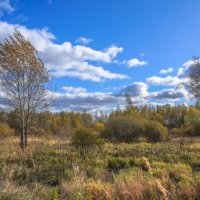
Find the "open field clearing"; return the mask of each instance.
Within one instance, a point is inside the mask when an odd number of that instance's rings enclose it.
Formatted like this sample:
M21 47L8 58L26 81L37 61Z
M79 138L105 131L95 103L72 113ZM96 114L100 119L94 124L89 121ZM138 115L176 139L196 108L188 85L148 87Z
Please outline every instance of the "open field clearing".
M176 139L166 143L147 143L143 142L139 143L118 143L120 144L105 143L101 149L98 149L85 157L80 156L78 152L70 145L69 141L61 140L54 138L42 138L30 137L30 145L24 154L19 147L19 139L17 136L1 141L0 148L0 199L11 199L16 200L35 199L73 199L86 199L90 200L103 199L109 200L114 199L126 200L133 199L200 199L200 138L186 138Z

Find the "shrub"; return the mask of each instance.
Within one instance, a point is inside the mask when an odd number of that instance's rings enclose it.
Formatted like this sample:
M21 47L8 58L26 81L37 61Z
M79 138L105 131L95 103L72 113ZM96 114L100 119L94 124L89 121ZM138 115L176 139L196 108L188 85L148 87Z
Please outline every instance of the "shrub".
M119 200L126 199L126 200L131 199L144 200L163 199L158 197L157 192L155 186L155 181L153 180L151 175L147 175L143 173L140 169L130 169L127 174L127 171L123 171L119 172L120 173L115 176L115 195L117 198L115 199L121 199Z
M97 124L96 122L93 126L93 129L98 133L102 133L104 131L105 127L104 123L97 122Z
M78 149L81 155L87 155L89 152L90 151L96 148L96 147L100 147L102 145L102 141L97 134L95 134L92 130L84 128L81 128L76 131L74 136L72 138L72 145Z
M14 133L15 133L13 129L11 129L8 125L4 123L0 123L0 137L3 138L14 135Z
M33 127L29 130L30 134L39 136L43 136L49 134L42 128Z
M145 130L145 135L149 141L153 142L157 142L166 140L168 135L168 131L166 127L165 127L161 124L159 122L153 121L149 121L146 123Z
M112 184L90 181L84 185L84 199L93 200L110 200L115 198L112 198L112 197L114 193L114 188Z
M107 123L105 132L103 133L103 137L105 137L109 139L111 139L128 142L128 141L132 141L142 135L144 130L143 126L143 122L140 120L135 118L125 117L119 116L121 117L116 117L112 119Z
M118 172L120 170L129 168L134 166L135 164L135 159L133 158L131 159L119 157L115 157L117 158L112 158L108 160L108 162L107 167L108 171Z
M180 128L174 128L170 130L170 136L175 137L179 136L183 136L184 134L183 130Z
M185 135L194 136L199 136L200 134L200 122L194 122L189 124L188 124L182 127L182 130Z

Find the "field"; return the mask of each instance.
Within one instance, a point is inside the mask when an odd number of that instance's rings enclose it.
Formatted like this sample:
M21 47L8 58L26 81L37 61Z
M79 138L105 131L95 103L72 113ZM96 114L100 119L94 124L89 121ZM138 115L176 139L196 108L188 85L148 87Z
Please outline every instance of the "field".
M120 200L159 199L191 199L200 199L200 138L189 138L185 137L176 139L165 143L148 143L144 142L130 143L110 143L106 142L101 149L97 149L86 156L80 155L78 151L72 147L67 139L51 137L46 138L38 137L33 137L29 138L30 144L25 153L19 149L19 137L12 137L0 141L0 200L58 200L66 199L73 200L96 200L100 199L104 200Z

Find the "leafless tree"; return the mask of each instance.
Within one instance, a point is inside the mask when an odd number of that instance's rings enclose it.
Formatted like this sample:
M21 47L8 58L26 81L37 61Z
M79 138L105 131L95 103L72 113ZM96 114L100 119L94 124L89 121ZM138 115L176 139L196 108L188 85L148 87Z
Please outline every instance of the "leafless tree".
M194 57L193 59L193 63L190 67L188 71L189 79L190 77L189 86L189 90L194 96L197 101L197 103L200 103L200 58L198 57Z
M129 109L133 108L133 102L130 95L129 94L125 94L126 108Z
M27 138L30 121L32 115L39 110L44 108L46 101L48 93L46 86L49 79L49 74L42 61L38 57L38 53L31 43L24 38L21 33L15 30L14 34L8 38L5 42L0 43L0 81L3 93L5 94L7 102L7 107L18 111L19 115L21 136L21 140L20 145L23 152L27 145Z

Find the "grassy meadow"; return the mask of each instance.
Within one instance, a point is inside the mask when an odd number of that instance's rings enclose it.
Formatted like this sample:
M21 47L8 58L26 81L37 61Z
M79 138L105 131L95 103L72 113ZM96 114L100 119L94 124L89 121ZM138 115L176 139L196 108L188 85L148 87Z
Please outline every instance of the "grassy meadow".
M200 138L196 137L184 137L172 139L170 142L156 143L139 142L135 143L117 143L105 142L103 146L83 156L73 147L68 139L55 137L30 137L28 149L23 153L19 147L19 137L14 137L16 136L1 140L0 145L0 199L3 200L58 200L65 200L120 200L159 199L192 199L200 199Z

